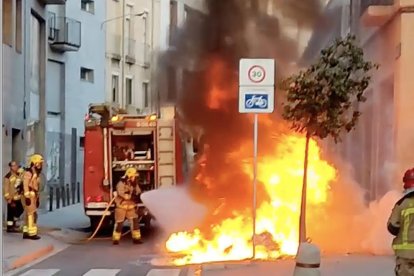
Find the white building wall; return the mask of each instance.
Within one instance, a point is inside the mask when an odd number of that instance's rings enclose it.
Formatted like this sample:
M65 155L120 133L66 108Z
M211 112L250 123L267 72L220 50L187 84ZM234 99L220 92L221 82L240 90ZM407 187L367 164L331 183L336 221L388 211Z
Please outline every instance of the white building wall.
M105 34L100 25L105 20L106 6L104 1L94 1L94 8L93 13L81 9L81 1L67 1L66 5L49 5L47 10L61 17L65 17L81 22L81 47L76 51L58 52L54 51L49 47L48 60L48 77L53 78L47 81L51 91L47 95L54 98L47 103L58 105L60 101L60 116L48 114L47 124L48 136L48 144L47 157L49 168L47 177L53 179L58 169L64 178L58 181L67 183L74 180L72 173L72 160L76 158L76 181L82 182L83 174L83 150L80 146L80 139L84 134L84 119L90 103L105 102ZM93 81L86 81L81 79L81 67L93 70ZM76 129L76 157L72 148L72 129ZM48 105L48 111L55 109ZM56 70L60 67L60 71Z
M77 128L79 134L83 136L84 128L84 118L90 103L99 102L103 102L105 98L104 82L105 78L105 62L104 58L105 54L105 37L104 33L101 29L101 25L105 18L105 11L106 7L104 1L95 1L95 10L94 14L81 10L81 1L68 1L66 5L66 16L77 20L82 23L81 30L81 46L78 52L71 53L67 53L66 70L66 102L65 106L66 114L66 122L65 133L70 134L72 128ZM81 67L89 68L93 70L94 79L92 83L80 79L80 71Z

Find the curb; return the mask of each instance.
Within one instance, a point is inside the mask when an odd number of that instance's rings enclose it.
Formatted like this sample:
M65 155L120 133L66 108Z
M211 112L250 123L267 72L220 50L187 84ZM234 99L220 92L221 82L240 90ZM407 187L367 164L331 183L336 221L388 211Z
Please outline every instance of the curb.
M16 259L10 262L8 266L6 271L10 271L26 265L32 262L37 259L41 258L50 253L54 250L54 246L53 245L49 245L45 247L33 252L23 256L19 257Z

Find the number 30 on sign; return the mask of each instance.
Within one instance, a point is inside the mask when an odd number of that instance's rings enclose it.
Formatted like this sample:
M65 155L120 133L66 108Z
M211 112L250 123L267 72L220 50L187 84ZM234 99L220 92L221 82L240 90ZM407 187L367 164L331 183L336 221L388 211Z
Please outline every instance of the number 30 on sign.
M255 65L251 67L248 72L248 76L251 81L255 83L259 83L263 81L264 80L266 76L266 72L264 68L263 67L258 65Z

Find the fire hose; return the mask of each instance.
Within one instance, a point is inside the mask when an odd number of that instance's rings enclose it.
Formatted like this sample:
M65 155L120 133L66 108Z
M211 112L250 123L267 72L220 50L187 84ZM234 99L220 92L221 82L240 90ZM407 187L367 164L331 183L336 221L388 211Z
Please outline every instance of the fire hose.
M109 203L107 207L104 211L99 223L98 224L95 230L90 237L76 241L63 241L66 243L75 245L80 244L84 244L89 242L94 239L95 240L104 240L111 239L110 237L100 238L95 238L96 235L99 231L102 226L104 220L107 215L108 217L107 213L109 210L109 209L115 200L116 197L113 197L113 198ZM122 234L122 236L128 235L126 234L130 233L130 230L129 230ZM138 219L141 220L141 218Z

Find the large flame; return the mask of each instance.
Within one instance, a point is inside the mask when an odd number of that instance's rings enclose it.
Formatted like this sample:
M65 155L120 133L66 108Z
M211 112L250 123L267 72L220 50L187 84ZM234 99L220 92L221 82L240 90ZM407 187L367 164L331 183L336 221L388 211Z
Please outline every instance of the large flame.
M258 164L258 184L263 185L266 192L266 197L258 199L256 229L256 259L270 259L295 254L298 246L299 213L300 209L300 197L302 189L303 161L305 138L292 134L283 136L281 140L270 148L264 157L260 158ZM183 258L175 259L174 264L180 265L218 261L240 260L252 257L252 209L247 206L245 210L240 212L234 212L232 217L226 218L212 226L212 233L207 237L198 228L191 232L181 232L172 234L166 244L167 249L172 252L186 254ZM307 197L308 201L308 208L323 204L327 201L330 182L336 178L336 170L325 161L321 159L320 150L316 142L311 139L309 152L308 185ZM241 162L244 172L253 179L251 164L253 160L242 158L250 154L244 150L228 154L231 162ZM248 146L241 149L249 149Z

